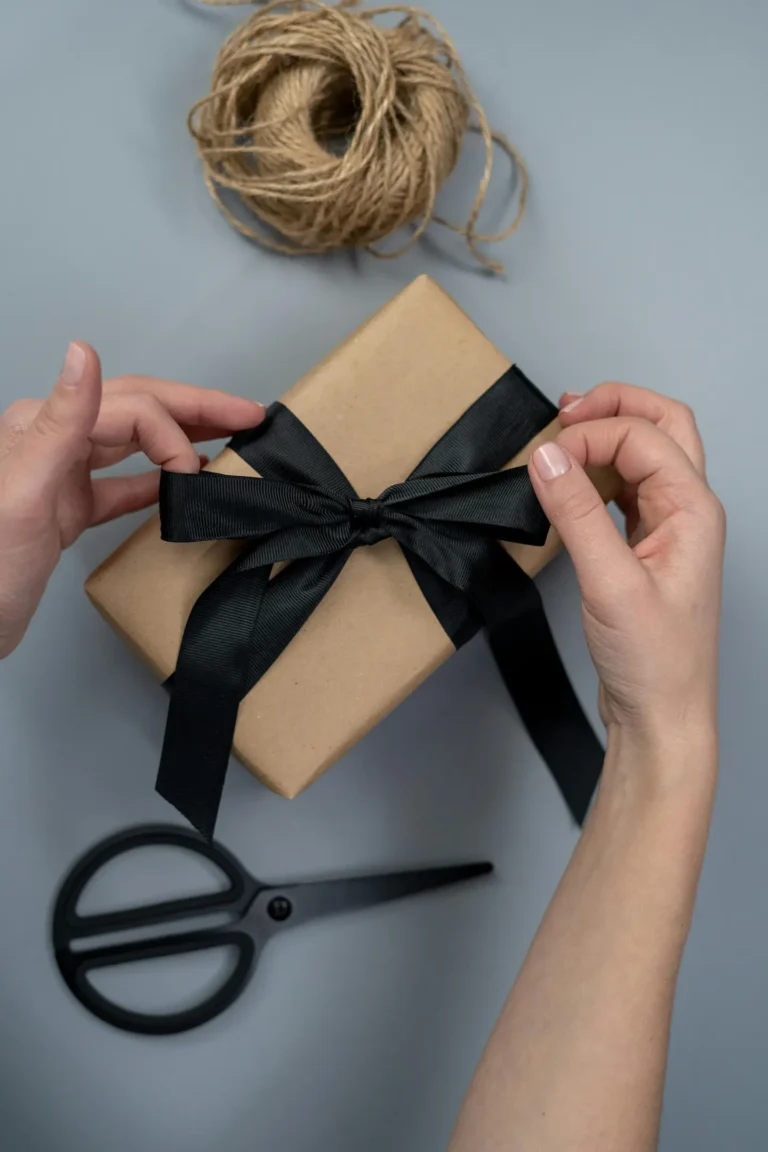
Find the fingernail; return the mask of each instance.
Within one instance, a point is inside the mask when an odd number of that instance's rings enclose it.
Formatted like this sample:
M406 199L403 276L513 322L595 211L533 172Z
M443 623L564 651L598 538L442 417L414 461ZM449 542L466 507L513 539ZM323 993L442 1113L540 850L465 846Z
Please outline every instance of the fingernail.
M77 342L71 342L67 350L60 378L63 384L69 387L75 387L81 382L86 364L87 355L83 346Z
M562 408L561 411L566 412L570 412L575 408L583 401L584 397L583 395L578 395L575 399L571 401Z
M201 469L205 467L210 461L210 457L204 454L199 454L200 465Z
M533 455L533 463L542 480L550 481L566 473L571 467L571 461L564 451L556 443L552 442L538 447Z

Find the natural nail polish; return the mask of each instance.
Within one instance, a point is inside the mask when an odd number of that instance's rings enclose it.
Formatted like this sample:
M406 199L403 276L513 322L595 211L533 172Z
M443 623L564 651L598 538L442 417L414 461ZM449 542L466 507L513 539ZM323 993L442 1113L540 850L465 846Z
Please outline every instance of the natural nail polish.
M87 355L83 345L73 341L68 347L61 373L61 380L64 385L70 387L75 387L81 382L86 364Z
M533 463L541 479L545 481L550 481L565 474L571 468L571 462L569 458L558 444L551 442L538 447L533 455Z
M583 395L579 395L574 399L564 406L561 411L565 412L569 412L576 408L583 401L584 397Z

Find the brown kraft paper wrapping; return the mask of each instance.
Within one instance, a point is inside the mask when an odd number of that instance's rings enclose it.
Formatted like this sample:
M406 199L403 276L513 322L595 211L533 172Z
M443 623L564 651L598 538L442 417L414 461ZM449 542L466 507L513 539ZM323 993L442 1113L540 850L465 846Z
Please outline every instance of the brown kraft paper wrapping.
M456 650L422 594L397 543L390 540L356 550L320 605L280 657L240 704L233 751L239 760L275 792L295 797L402 701ZM375 497L390 485L402 481L471 404L504 373L511 364L436 283L424 275L415 280L286 393L281 401L300 418L340 466L361 497ZM161 541L158 516L152 517L94 572L85 585L87 594L103 616L164 681L173 672L186 619L199 594L231 562L239 546L228 542L170 543ZM534 575L552 558L560 544L552 530L544 547L504 545L528 574ZM219 472L254 475L248 464L227 448L208 468ZM617 494L616 474L607 470L592 475L605 500ZM558 433L556 420L509 464L525 463L534 447Z

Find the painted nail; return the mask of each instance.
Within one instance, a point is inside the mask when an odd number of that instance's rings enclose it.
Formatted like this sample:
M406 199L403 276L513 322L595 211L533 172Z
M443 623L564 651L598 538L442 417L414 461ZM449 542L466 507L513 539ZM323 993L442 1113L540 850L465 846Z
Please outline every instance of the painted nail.
M565 412L569 412L576 408L583 401L584 397L583 395L579 395L563 407L561 411Z
M87 356L84 346L76 342L71 342L68 347L61 373L60 379L65 386L74 387L81 382L84 372Z
M543 445L536 449L533 455L534 466L542 480L550 481L563 475L571 468L571 461L557 443L551 442Z

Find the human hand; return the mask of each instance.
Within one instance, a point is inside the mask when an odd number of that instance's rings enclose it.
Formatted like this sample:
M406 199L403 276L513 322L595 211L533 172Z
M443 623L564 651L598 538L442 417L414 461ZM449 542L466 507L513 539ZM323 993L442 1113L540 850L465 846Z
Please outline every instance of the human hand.
M88 527L146 507L158 499L159 470L129 476L94 479L92 472L115 464L140 450L155 464L172 471L197 473L202 463L192 443L221 437L258 424L264 417L263 405L221 392L147 377L127 376L102 383L99 358L90 346L78 342L71 344L60 377L47 401L18 400L0 418L0 659L10 653L20 642L62 552Z
M645 748L667 746L670 740L715 746L718 645L725 522L723 507L707 485L702 445L691 410L648 390L610 382L597 387L582 398L566 393L560 415L565 428L554 443L536 450L528 468L540 502L573 559L582 594L583 618L588 644L600 678L600 710L611 740L618 734ZM618 501L627 518L628 541L624 541L583 468L613 464L626 485Z

